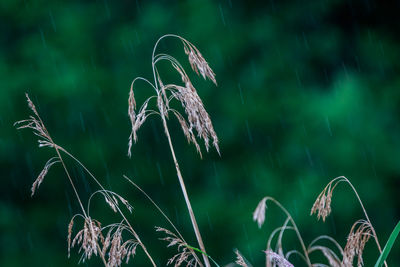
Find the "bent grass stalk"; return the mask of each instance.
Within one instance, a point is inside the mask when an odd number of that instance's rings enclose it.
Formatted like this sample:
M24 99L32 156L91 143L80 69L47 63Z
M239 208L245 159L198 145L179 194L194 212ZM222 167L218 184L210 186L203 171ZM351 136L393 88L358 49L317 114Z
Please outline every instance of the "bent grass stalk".
M290 214L283 206L280 202L271 197L267 196L260 201L255 210L253 214L253 220L257 222L260 229L265 220L266 204L267 201L271 201L283 211L287 217L283 227L279 229L284 231L287 227L288 220L293 226L289 228L294 230L298 239L303 250L303 254L296 252L292 251L300 256L305 261L307 265L311 267L312 265L308 255L308 252L305 245L300 233L295 222ZM267 267L270 266L270 262L268 258L268 253L267 255ZM281 231L279 240L277 241L281 242L283 232ZM270 241L268 240L267 251L270 245ZM275 232L272 233L275 234ZM281 249L281 244L280 247Z
M203 139L207 152L209 149L209 142L211 137L214 146L219 154L218 138L213 128L211 120L204 107L202 102L184 69L177 59L167 54L163 53L156 54L157 48L160 41L166 38L176 38L182 42L185 52L189 59L190 64L193 70L205 79L208 78L216 84L215 75L210 67L197 48L191 43L185 39L177 35L171 34L167 34L158 39L153 49L152 58L152 68L154 79L154 84L142 77L138 77L133 80L129 94L128 104L129 102L128 112L132 126L132 130L129 137L128 148L128 156L131 156L132 143L137 141L137 131L148 117L155 114L160 115L175 167L180 187L186 204L197 241L202 252L203 259L206 267L210 266L201 234L193 211L175 152L167 123L168 113L172 113L177 118L186 137L189 143L193 143L201 157L201 150L196 139L195 130L199 139ZM173 84L164 85L157 68L157 63L161 61L168 61L181 77L184 86ZM140 80L146 82L155 91L155 95L151 96L144 101L137 114L135 113L136 105L133 89L135 82ZM187 120L176 110L170 107L170 103L173 99L181 103L187 115ZM155 98L158 111L150 109L148 109L148 103Z
M122 176L132 185L144 195L155 207L167 221L172 227L177 235L180 237L178 238L184 242L181 243L185 244L186 247L191 250L193 256L198 264L202 267L203 265L194 252L195 251L203 253L202 251L196 248L189 245L188 244L180 232L170 219L160 207L154 201L145 191L129 178L125 175ZM211 257L207 255L214 263L218 266L218 265Z
M347 178L343 176L339 176L331 180L322 191L318 196L315 202L312 207L310 215L317 213L318 220L321 216L324 222L326 218L331 212L331 201L334 190L339 183L344 182L350 186L354 193L361 207L363 212L366 219L367 224L369 225L368 229L372 232L372 236L374 239L380 254L382 254L382 250L375 230L371 222L364 206L358 193L353 185ZM387 267L387 264L385 260L384 265Z

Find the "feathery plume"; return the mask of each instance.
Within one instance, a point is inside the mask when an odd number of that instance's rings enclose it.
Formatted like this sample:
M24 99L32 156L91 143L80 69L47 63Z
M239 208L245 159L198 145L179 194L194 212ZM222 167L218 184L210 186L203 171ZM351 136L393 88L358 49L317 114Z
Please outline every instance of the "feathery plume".
M26 92L26 96L29 108L31 109L34 114L34 116L29 116L29 119L17 121L14 124L15 127L16 125L18 130L26 128L28 128L32 129L34 134L39 137L38 141L39 143L39 147L43 147L47 146L50 147L54 147L55 145L50 137L50 136L37 111L35 106L29 97L29 96Z
M345 181L347 179L341 176L334 179L327 184L327 185L319 195L313 205L311 210L310 215L317 213L317 215L318 221L322 216L322 220L325 221L326 217L331 213L331 203L333 192L336 187L340 182Z
M95 192L90 196L90 200L95 194L99 193L102 194L105 200L105 201L116 214L118 211L117 207L119 207L119 201L120 202L127 208L130 213L132 213L133 208L131 204L125 199L116 193L108 190L99 190Z
M197 259L193 250L189 246L189 245L180 238L170 231L164 228L158 227L156 227L156 231L159 232L164 232L167 236L164 238L159 239L165 241L169 243L167 247L177 246L178 253L176 254L168 260L167 265L174 264L174 267L177 267L183 265L181 264L186 264L187 267L191 266L195 267L198 266L202 266L202 265Z
M103 236L101 232L101 225L99 221L87 217L85 219L83 228L76 234L72 241L71 247L73 248L76 245L80 245L80 251L83 250L83 254L82 258L83 262L87 259L90 259L93 254L97 255L99 251L99 239L104 240Z
M36 188L37 190L42 182L43 182L44 178L47 174L51 166L55 164L55 163L59 163L60 161L58 157L51 157L46 163L43 169L40 173L37 178L32 185L31 190L31 197L35 194Z
M271 250L268 250L264 251L267 256L268 260L277 265L279 266L277 267L294 267L292 264L281 255L278 254Z
M215 85L217 85L216 79L215 78L215 74L209 66L207 62L204 58L200 52L194 45L187 41L183 41L184 46L184 50L189 59L190 64L194 72L195 71L198 75L200 74L205 80L207 76Z
M105 240L104 240L102 252L105 254L108 248L108 254L107 267L116 267L121 266L123 262L128 263L130 258L133 258L136 253L136 249L139 243L136 239L130 239L124 242L122 236L122 232L125 228L124 225L120 225L111 235L113 228L111 228L107 235Z
M74 218L73 216L68 226L68 235L67 239L68 245L68 259L70 256L71 240L72 234L72 230L74 223Z
M249 267L246 262L244 258L238 250L236 248L235 253L237 257L235 263L243 267Z
M265 220L265 216L266 208L267 208L266 203L267 197L264 197L258 204L254 212L253 213L253 221L257 222L259 229L263 225Z
M346 267L353 266L353 261L356 254L358 256L357 261L357 266L359 267L363 266L363 262L362 255L365 245L369 239L372 235L371 226L369 222L365 220L357 220L353 225L348 236L346 245L344 249L344 254L342 263Z

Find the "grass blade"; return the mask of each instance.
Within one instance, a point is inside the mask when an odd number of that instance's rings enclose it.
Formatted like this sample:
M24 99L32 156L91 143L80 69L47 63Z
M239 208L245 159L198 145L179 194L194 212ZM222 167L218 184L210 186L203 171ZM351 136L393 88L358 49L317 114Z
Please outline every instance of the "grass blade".
M399 221L391 234L382 252L375 265L375 267L381 267L386 259L394 243L394 242L398 235L400 231L400 221Z

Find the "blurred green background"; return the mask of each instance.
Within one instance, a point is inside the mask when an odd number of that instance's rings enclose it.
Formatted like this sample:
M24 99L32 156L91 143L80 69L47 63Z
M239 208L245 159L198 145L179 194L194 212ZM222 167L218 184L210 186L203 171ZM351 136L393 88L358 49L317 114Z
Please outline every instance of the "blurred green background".
M332 235L343 247L353 222L363 217L360 207L348 186L341 184L334 193L331 215L325 223L308 214L317 195L332 178L343 175L349 178L358 190L383 246L400 216L400 91L399 2L325 0L321 1L211 1L199 0L177 1L2 1L0 6L0 163L2 180L0 188L0 266L75 266L79 260L78 250L74 249L67 260L67 226L72 215L79 212L79 206L60 166L52 168L34 197L30 198L30 187L45 163L55 153L50 149L38 149L35 136L28 131L17 131L12 124L31 115L23 93L29 92L54 140L78 157L106 187L129 199L135 209L129 218L158 264L162 266L176 251L157 239L163 236L153 230L155 225L170 227L143 195L127 184L121 176L126 173L147 192L166 212L192 246L196 243L160 120L155 117L149 119L139 131L139 142L134 146L132 160L126 157L130 127L127 112L127 99L131 81L138 75L151 79L151 52L156 39L167 33L179 34L195 44L216 73L218 87L197 77L191 70L181 44L172 38L160 44L160 49L178 58L186 68L210 115L220 140L221 157L213 150L200 159L193 146L188 145L176 120L168 120L177 154L208 253L222 265L234 261L236 247L255 267L264 264L263 250L271 230L284 222L285 216L270 203L264 226L260 231L250 217L258 202L265 195L274 196L291 212L307 243L320 234ZM75 163L66 160L85 204L89 194L98 189ZM91 207L92 217L106 221L119 221L100 198ZM364 260L370 267L379 256L373 240L367 243ZM400 266L400 245L397 241L387 261L393 266ZM284 249L299 248L292 232L284 237ZM141 83L136 89L139 103L152 92ZM139 249L137 256L130 264L140 266L149 264ZM181 81L174 71L166 67L162 74L172 81ZM97 266L102 263L96 258L82 265ZM293 264L303 265L293 257Z

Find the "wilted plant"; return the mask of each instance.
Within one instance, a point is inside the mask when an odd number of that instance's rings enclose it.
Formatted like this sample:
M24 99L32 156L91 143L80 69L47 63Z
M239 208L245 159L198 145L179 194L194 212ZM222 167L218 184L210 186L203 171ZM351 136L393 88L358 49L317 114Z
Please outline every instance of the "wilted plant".
M160 41L166 38L176 38L182 42L185 52L188 57L191 66L194 71L205 79L208 78L216 84L215 75L202 55L194 45L182 37L173 34L169 34L161 37L156 43L153 50L152 59L152 68L154 79L153 83L142 77L138 77L134 79L131 85L128 102L129 102L128 112L131 122L132 127L128 145L128 156L131 156L132 143L137 141L137 131L143 124L148 116L155 114L160 116L169 145L179 182L185 201L196 237L200 248L203 253L203 259L206 266L210 266L209 262L200 232L191 204L175 153L167 123L167 119L171 113L177 118L186 137L189 143L193 143L201 157L201 150L196 138L196 136L204 141L205 147L208 152L210 139L219 154L218 138L215 132L210 118L196 90L182 66L177 59L167 54L157 52L158 45ZM165 61L170 63L175 71L181 76L183 85L171 84L164 84L156 66L161 61ZM136 103L133 90L135 83L140 80L145 81L154 90L155 94L147 98L136 113ZM171 107L171 102L176 99L183 107L187 116L186 118L175 109ZM156 110L149 108L149 102L154 99Z

